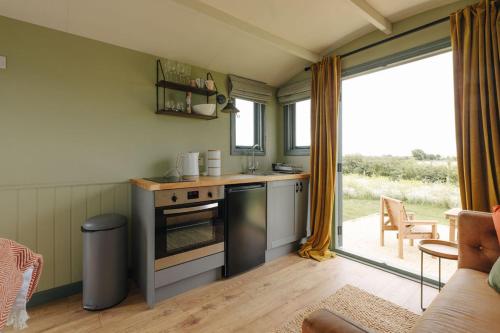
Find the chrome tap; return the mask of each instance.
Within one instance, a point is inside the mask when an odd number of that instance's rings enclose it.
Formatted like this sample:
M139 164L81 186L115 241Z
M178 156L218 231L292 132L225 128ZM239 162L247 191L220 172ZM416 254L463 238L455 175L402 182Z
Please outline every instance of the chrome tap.
M252 162L251 166L248 167L248 170L252 173L256 173L254 172L258 169L256 164L255 155L255 149L256 149L261 146L257 145L259 144L254 144L256 145L253 145L251 149L252 149Z

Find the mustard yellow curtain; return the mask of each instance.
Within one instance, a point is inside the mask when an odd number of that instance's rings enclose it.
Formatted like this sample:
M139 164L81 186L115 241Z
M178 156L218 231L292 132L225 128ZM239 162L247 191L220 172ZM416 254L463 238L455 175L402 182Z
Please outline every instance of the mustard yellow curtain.
M330 251L330 244L332 240L332 229L334 198L337 145L337 129L339 109L341 68L339 57L325 57L321 62L312 65L311 114L311 155L310 160L311 172L310 185L311 191L310 214L312 235L299 251L299 255L321 261L333 257L334 253Z
M500 43L500 18L497 1L481 1L480 3L460 10L450 15L454 70L455 108L456 120L457 159L462 208L470 210L490 211L494 205L498 205L500 196Z

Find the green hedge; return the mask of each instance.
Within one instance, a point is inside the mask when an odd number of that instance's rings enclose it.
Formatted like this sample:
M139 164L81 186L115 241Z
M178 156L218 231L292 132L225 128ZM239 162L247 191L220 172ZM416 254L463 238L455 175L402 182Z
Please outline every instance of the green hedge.
M415 160L413 157L396 157L392 156L372 157L357 155L346 155L343 160L343 173L348 174L357 174L371 177L376 176L387 177L393 180L415 180L427 183L444 183L457 184L457 171L456 162L452 161L444 161L424 162Z

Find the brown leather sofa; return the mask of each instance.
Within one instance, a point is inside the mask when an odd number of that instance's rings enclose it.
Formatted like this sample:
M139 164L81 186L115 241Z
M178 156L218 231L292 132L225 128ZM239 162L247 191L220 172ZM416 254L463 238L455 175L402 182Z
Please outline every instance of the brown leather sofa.
M500 255L500 248L491 214L478 212L466 211L459 214L458 223L458 233L459 253L458 270L450 279L439 295L434 300L418 321L412 332L430 332L434 333L449 332L500 332L500 295L489 286L487 282L489 271ZM313 313L303 321L302 333L366 332L367 330L353 323L349 323L346 319L325 310L320 310Z

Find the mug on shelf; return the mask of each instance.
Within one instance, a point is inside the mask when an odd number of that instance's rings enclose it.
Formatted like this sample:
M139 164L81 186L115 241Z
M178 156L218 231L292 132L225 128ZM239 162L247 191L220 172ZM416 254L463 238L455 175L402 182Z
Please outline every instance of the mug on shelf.
M196 84L198 88L204 88L205 86L205 80L201 78L197 78L196 80Z
M206 80L205 83L205 85L208 90L212 90L212 92L215 88L215 84L213 80Z

